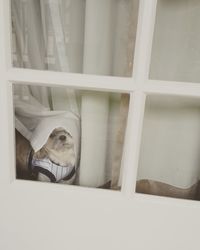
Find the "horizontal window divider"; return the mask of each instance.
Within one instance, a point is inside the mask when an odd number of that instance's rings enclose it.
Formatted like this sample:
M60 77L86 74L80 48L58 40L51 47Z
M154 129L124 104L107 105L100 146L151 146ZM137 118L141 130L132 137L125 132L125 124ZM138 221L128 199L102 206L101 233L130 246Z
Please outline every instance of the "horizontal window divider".
M181 82L167 81L153 80L149 80L140 88L147 94L153 94L170 95L185 96L196 97L200 97L200 83Z
M104 76L84 74L80 74L61 72L46 71L26 69L12 68L7 71L6 77L8 81L17 83L22 84L27 83L25 84L44 85L54 87L59 86L74 87L72 88L86 89L106 91L123 92L128 93L135 90L135 84L133 78L124 77L120 77Z
M49 192L49 193L53 192L57 192L58 195L64 195L63 197L65 197L65 195L72 195L80 194L88 198L89 199L93 196L97 195L99 199L106 199L110 200L111 199L115 200L124 199L124 197L121 192L122 191L118 191L110 189L106 189L90 187L73 185L62 185L58 183L53 183L55 184L44 182L39 182L28 180L21 180L17 179L12 182L10 187L14 190L21 191L25 190L25 188L31 192L36 192L34 193L41 192Z

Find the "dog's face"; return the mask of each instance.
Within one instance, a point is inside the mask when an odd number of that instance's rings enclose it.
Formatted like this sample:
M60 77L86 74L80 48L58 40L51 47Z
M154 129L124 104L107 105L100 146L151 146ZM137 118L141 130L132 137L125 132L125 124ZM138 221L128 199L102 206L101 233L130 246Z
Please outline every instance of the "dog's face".
M66 167L70 166L71 167L75 166L76 161L75 152L75 147L73 138L65 129L61 128L57 128L53 130L44 146L38 151L33 154L33 158L38 160L38 159L42 160L43 159L48 159L53 163L58 165L61 167ZM43 181L49 181L49 176L48 178L45 174L39 173L38 178L38 180ZM74 179L75 175L74 175L73 179L67 180L67 182L65 183L71 184ZM56 171L56 176L57 174L57 169Z
M45 148L48 150L54 150L59 152L63 152L69 149L73 148L74 144L72 136L64 129L62 128L57 128L53 130L53 131L49 137L46 144L45 143Z
M65 129L61 128L57 128L53 130L53 131L50 135L46 143L39 151L35 152L34 157L38 159L48 158L55 163L60 165L61 166L65 166L68 164L74 165L75 163L75 158L74 143L73 138Z

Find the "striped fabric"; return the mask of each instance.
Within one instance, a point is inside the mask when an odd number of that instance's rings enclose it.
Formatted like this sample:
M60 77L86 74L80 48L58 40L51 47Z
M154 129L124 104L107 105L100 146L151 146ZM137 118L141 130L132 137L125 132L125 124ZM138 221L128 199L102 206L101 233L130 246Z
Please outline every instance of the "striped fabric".
M51 173L55 178L55 182L58 182L66 178L70 175L74 168L75 167L70 164L66 165L68 166L63 167L54 163L47 158L41 159L34 159L33 157L32 162L32 170L36 169L34 168L39 168L45 170L44 172ZM47 176L49 177L48 174ZM38 172L40 172L39 170Z

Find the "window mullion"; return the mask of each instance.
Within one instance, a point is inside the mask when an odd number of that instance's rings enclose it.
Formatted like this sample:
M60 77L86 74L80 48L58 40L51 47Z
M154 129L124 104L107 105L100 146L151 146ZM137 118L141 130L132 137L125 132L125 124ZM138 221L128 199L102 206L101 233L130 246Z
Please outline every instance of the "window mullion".
M7 11L9 7L8 1L0 1L0 58L0 110L1 124L0 135L1 139L0 141L1 155L2 169L1 167L0 183L4 190L5 189L5 185L9 183L10 181L9 175L10 169L11 164L13 159L13 151L10 144L11 133L10 130L10 125L12 126L13 119L12 115L9 111L9 104L11 100L10 96L8 96L8 89L6 73L6 69L8 65L8 60L9 62L8 56L9 56L6 49L8 41L9 35L8 37L9 30L8 25L8 20Z
M140 147L143 121L145 105L145 95L143 92L143 84L147 81L149 73L150 62L152 42L156 11L157 0L141 0L140 3L138 27L136 42L135 54L133 74L133 79L135 80L137 88L135 92L131 96L130 101L129 112L126 135L125 140L124 153L122 161L122 167L124 170L122 184L122 192L131 196L134 192L136 183Z
M129 112L127 126L125 140L124 148L124 152L122 160L123 177L122 182L122 192L129 195L133 195L136 183L136 181L137 170L139 159L139 155L142 130L144 112L145 104L145 95L142 91L138 91L133 92L130 97Z
M166 81L156 80L150 80L146 82L143 87L144 92L148 94L161 94L168 95L187 96L200 97L200 85L199 83L181 82Z
M139 13L138 26L136 42L134 61L133 73L133 77L136 81L138 85L141 85L148 79L150 63L152 44L154 28L156 12L157 0L141 0L140 3Z
M10 69L12 66L12 58L11 39L12 33L11 16L11 5L10 1L2 1L3 16L2 16L4 27L3 26L4 37L3 35L4 39L5 45L3 50L5 55L5 70L8 69Z
M64 86L68 86L78 88L86 88L104 91L108 91L127 92L134 91L136 88L135 84L132 78L124 77L120 77L102 76L94 75L80 74L61 72L57 72L37 70L16 68L7 71L7 80L14 82L33 84L32 83L41 85L42 84L48 85L53 87L57 85Z

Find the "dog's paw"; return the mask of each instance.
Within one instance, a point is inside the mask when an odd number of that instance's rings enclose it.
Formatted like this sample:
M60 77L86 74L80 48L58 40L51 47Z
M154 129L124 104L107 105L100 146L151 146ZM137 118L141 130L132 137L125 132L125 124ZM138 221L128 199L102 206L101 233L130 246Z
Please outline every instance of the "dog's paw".
M41 173L39 173L38 176L38 181L46 182L50 182L52 180L48 179L50 178L45 175Z

